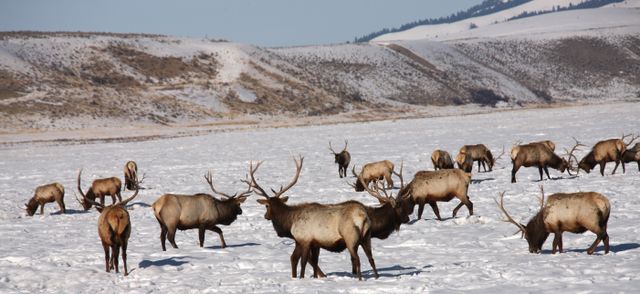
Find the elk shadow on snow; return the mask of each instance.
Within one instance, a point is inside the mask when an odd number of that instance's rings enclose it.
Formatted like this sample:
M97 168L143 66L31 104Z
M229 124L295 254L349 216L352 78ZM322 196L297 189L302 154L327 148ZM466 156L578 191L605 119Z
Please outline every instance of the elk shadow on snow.
M570 176L566 176L568 177L561 176L555 177L551 177L550 181L565 180L570 180L577 179L578 177L577 175L574 175ZM543 182L550 179L544 179L542 180L532 180L531 182L537 183L538 182Z
M225 248L238 248L252 246L258 246L262 244L251 242L246 242L248 243L234 244L227 244ZM206 247L204 248L211 249L224 249L220 246L222 245L215 245Z
M134 202L136 203L131 203L128 205L127 206L128 208L136 206L139 206L145 208L151 207L151 205L147 203L143 202Z
M611 244L610 247L610 251L615 253L622 252L635 249L640 248L640 243L623 243L621 244ZM576 249L565 249L564 252L568 252L583 253L587 251L589 249L574 248ZM604 246L598 246L596 249L595 253L600 253L604 256ZM542 250L542 253L547 254L551 254L551 250Z
M70 209L66 209L66 212L64 213L61 212L63 211L58 211L50 213L51 215L55 215L72 214L83 214L92 212L89 210L82 210Z
M485 181L493 181L496 179L491 177L492 178L476 179L471 179L470 182L472 184L477 184L481 183Z
M141 261L138 266L141 268L147 268L153 266L161 267L162 266L173 266L177 267L190 262L184 259L186 259L192 258L188 256L175 256L173 257L157 260L155 261L146 259Z
M400 265L396 265L388 267L382 268L377 268L380 277L392 277L409 276L419 274L423 272L423 269L432 267L431 265L427 265L419 269L415 267L404 267ZM327 276L352 277L353 275L352 273L344 271L345 272L337 272L327 273ZM370 268L369 270L362 270L362 276L368 279L374 277L373 272Z

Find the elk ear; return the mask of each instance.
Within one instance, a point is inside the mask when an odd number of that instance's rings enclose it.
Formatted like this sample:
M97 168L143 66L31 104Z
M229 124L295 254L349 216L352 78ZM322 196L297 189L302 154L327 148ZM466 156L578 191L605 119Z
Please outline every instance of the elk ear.
M286 196L284 197L279 198L281 199L283 203L286 203L288 201L289 197Z
M247 196L239 196L241 197L237 197L236 200L237 203L242 203L249 197ZM263 199L258 199L261 200Z
M266 205L268 204L268 200L266 199L257 199L257 201L259 204Z

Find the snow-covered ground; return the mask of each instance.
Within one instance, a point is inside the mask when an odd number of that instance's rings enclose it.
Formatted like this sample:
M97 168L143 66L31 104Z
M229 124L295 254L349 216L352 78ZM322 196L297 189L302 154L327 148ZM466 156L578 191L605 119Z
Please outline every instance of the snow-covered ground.
M381 292L405 293L414 292L472 291L490 293L537 292L637 292L640 288L640 197L640 172L635 164L628 166L626 174L605 175L581 173L577 178L551 170L554 180L539 182L537 169L520 169L517 184L510 184L510 162L506 153L499 161L494 172L474 173L469 192L476 214L470 217L464 207L455 219L449 218L457 200L439 205L445 221L436 221L431 210L427 207L422 220L414 220L386 240L373 239L373 253L381 278L373 279L370 267L361 251L365 280L361 282L351 276L349 253L320 252L320 265L329 277L322 279L291 279L289 258L293 248L292 240L277 237L270 222L263 218L265 210L253 195L243 206L243 214L231 226L222 226L229 247L221 250L218 235L207 231L204 249L197 246L197 231L180 231L176 238L179 248L162 251L159 242L160 230L149 205L165 192L195 193L209 190L201 175L212 169L218 189L229 192L245 189L241 181L251 160L265 160L257 175L264 188L288 183L295 170L290 156L300 154L306 157L299 183L288 194L290 203L313 201L332 203L353 199L374 205L374 198L353 191L337 174L337 168L327 147L330 139L337 147L346 137L355 165L382 159L405 163L405 179L421 169L432 169L428 155L437 147L455 154L462 144L484 143L497 154L504 148L508 151L515 141L554 140L560 150L573 144L572 136L590 146L598 140L640 131L640 102L551 109L526 110L476 115L306 127L248 130L142 142L55 146L31 145L0 149L0 292L130 293L159 292L175 293L226 292L362 293ZM608 231L611 238L611 252L604 256L601 244L594 256L587 255L585 251L595 237L592 233L564 234L565 253L552 255L548 239L542 254L529 254L526 242L514 234L516 227L503 221L493 199L506 190L505 205L515 219L525 221L537 211L540 183L548 195L555 192L597 191L610 198L612 209ZM104 272L103 254L96 228L98 213L94 210L84 213L74 198L75 179L78 169L83 168L83 187L97 177L122 176L122 167L127 160L136 160L141 174L146 173L145 187L129 208L133 228L128 251L130 276ZM67 215L60 215L55 204L47 204L44 215L26 217L22 207L36 186L59 180L66 188Z

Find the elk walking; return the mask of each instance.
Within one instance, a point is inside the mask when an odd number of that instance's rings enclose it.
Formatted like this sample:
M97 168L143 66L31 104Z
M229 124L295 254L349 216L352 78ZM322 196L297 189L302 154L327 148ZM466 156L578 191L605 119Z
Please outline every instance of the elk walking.
M242 214L242 210L240 206L247 198L252 191L249 190L239 194L230 195L217 191L214 187L211 173L209 172L204 176L213 193L224 197L219 199L207 194L201 193L193 195L187 195L165 194L158 199L151 205L155 216L161 228L160 240L163 251L166 251L165 244L167 237L173 248L178 248L175 239L176 230L198 229L199 237L199 246L203 247L205 236L205 230L210 230L218 233L221 243L221 247L225 249L226 245L222 231L217 225L229 225L237 219L237 216Z
M584 146L576 140L576 144L572 147L571 151L567 152L568 159L562 158L553 152L555 145L550 141L537 142L521 145L514 146L511 151L512 169L511 183L516 183L516 174L520 167L538 167L541 182L543 179L543 170L549 179L551 179L549 174L548 167L550 167L558 170L562 173L566 170L570 176L572 167L570 163L571 158L576 158L573 154L579 146ZM545 142L553 144L552 146Z
M101 240L105 255L105 271L109 273L111 269L115 269L115 273L119 273L118 256L122 249L122 258L124 269L124 275L128 276L127 261L127 250L128 242L131 232L131 224L129 214L125 208L126 204L135 198L138 194L138 189L136 189L133 195L123 201L107 206L88 198L81 188L81 177L82 169L78 172L77 185L77 189L82 196L85 202L92 203L101 213L98 220L98 233Z
M352 169L352 173L356 178L355 184L350 185L358 192L365 191L364 185L368 186L371 182L375 182L379 180L386 180L387 187L393 187L393 180L391 176L394 172L394 164L388 160L378 161L379 162L368 163L364 165L359 175L355 173L355 164Z
M55 182L50 184L44 185L37 187L32 198L25 204L26 208L26 211L29 216L33 216L40 205L40 214L42 215L44 210L44 206L46 203L55 202L57 203L62 213L66 212L64 200L64 196L65 192L63 185L59 183Z
M507 218L508 222L516 225L528 243L530 253L539 253L543 245L550 233L554 233L554 238L552 246L552 253L555 254L557 250L563 253L562 232L582 233L588 230L597 235L596 239L586 252L593 255L598 244L603 240L605 255L609 250L609 237L607 233L607 225L610 213L610 204L607 198L601 194L594 192L562 193L556 193L549 196L545 205L544 196L544 191L541 185L540 210L529 221L526 226L517 222L509 215L504 207L504 191L500 195L500 203L494 199L499 208Z
M477 161L478 163L478 172L480 172L480 165L482 165L484 171L487 171L486 165L490 166L489 167L489 171L492 171L493 166L495 162L494 158L490 150L483 144L478 144L474 145L465 145L459 149L459 154L469 154L474 162ZM459 155L456 157L459 159L465 159ZM464 163L459 161L458 160L458 164L461 165Z
M338 165L338 169L340 178L346 177L347 176L347 172L346 172L350 163L351 158L350 154L347 150L348 141L346 139L345 141L345 145L342 151L338 153L334 151L331 145L331 142L329 142L329 148L334 156L335 157L335 161Z
M419 207L418 212L418 218L421 219L425 203L429 204L434 212L438 220L442 220L439 213L437 202L447 202L454 198L458 198L461 202L453 209L453 217L455 217L459 209L464 205L468 208L470 215L473 215L473 204L470 200L468 194L468 189L471 179L471 174L458 169L446 169L448 170L430 171L420 171L415 174L413 179L399 192L399 197L405 197L410 200L411 209L408 213L412 213L416 203Z
M447 151L437 149L439 150L432 151L431 160L434 166L434 170L443 169L453 169L454 165L452 159L450 155Z
M110 177L112 178L97 179L93 181L91 186L88 190L85 197L80 200L78 200L83 207L85 211L90 209L95 201L96 198L99 198L101 206L104 206L104 200L105 196L109 195L112 199L112 203L116 203L116 197L117 195L118 201L122 201L121 194L121 189L122 185L120 179L116 177ZM92 201L86 201L87 199Z
M615 166L612 173L614 175L621 162L622 164L623 174L625 171L625 164L622 158L627 148L627 146L639 137L633 135L629 143L625 143L624 139L630 135L624 135L620 138L610 139L597 142L592 148L590 152L580 160L578 167L588 173L597 165L599 165L601 175L604 176L605 167L607 162L615 162Z
M286 187L281 187L279 191L272 190L274 196L270 195L256 183L255 174L262 162L250 166L250 180L245 181L256 194L265 199L258 199L258 203L266 206L265 219L271 221L278 236L291 238L295 240L296 246L291 256L292 277L297 277L297 262L301 259L301 267L300 278L304 278L305 269L308 259L314 268L314 276L324 276L317 266L317 261L313 258L318 256L320 247L335 252L340 252L347 248L351 256L352 267L361 281L362 278L360 260L357 253L358 246L362 246L377 279L378 273L371 253L371 222L365 206L359 202L353 201L330 205L325 205L317 203L306 203L295 205L286 205L288 197L281 197L284 193L296 184L303 164L303 156L298 160L294 159L296 166L296 172L292 181Z

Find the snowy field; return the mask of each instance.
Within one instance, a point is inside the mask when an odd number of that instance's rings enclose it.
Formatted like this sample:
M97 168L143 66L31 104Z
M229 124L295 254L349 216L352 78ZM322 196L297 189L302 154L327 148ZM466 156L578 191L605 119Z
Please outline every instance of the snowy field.
M550 169L553 180L538 181L538 169L524 168L518 172L518 184L511 184L508 152L515 141L554 140L560 150L573 144L572 136L590 146L599 140L640 131L640 102L567 108L516 111L477 115L293 128L266 129L209 134L205 136L127 143L51 146L20 146L0 150L0 292L129 293L165 292L170 293L233 292L354 293L478 292L491 293L553 292L637 293L640 289L640 175L636 164L628 165L626 174L609 175L614 165L609 164L605 178L596 172L572 177ZM356 192L338 177L337 168L327 147L330 139L337 150L347 138L353 161L359 168L366 162L388 159L398 164L404 159L406 181L417 170L432 169L429 156L436 147L447 150L454 155L462 144L485 143L496 155L505 147L506 151L493 172L477 173L475 167L469 194L475 206L473 216L463 207L455 219L449 218L457 200L439 204L444 221L436 221L433 212L426 206L422 221L411 215L412 221L385 240L373 239L373 254L381 277L375 280L364 255L360 249L364 280L360 282L350 274L350 259L346 251L338 254L321 250L320 265L328 277L323 279L291 279L289 258L294 246L291 240L277 237L271 223L263 218L265 208L252 196L243 205L243 213L231 226L222 226L228 246L221 250L218 235L207 231L204 249L199 247L196 230L178 232L176 238L179 249L161 250L159 239L160 230L149 205L162 194L210 192L201 175L211 169L218 189L229 193L247 188L239 180L245 176L250 160L265 160L257 175L261 186L274 188L289 182L295 171L291 155L303 154L305 161L298 184L287 193L290 203L314 201L332 203L353 199L372 205L378 203L372 197ZM493 200L499 192L506 191L505 205L515 219L525 222L538 210L539 184L544 185L547 195L556 192L597 191L609 197L612 208L608 231L611 239L611 252L604 256L602 243L594 255L587 255L586 250L596 237L593 233L564 234L564 254L551 255L551 236L540 254L529 254L526 242L515 235L516 227L504 222ZM78 169L83 168L83 189L95 178L121 175L126 160L136 160L140 174L146 173L145 188L129 207L133 229L128 250L130 276L104 272L103 252L97 233L98 212L83 212L74 198L75 179ZM26 216L23 207L37 185L58 181L65 186L68 215L60 215L54 202L46 205L44 215ZM577 154L581 157L587 152L585 148Z

